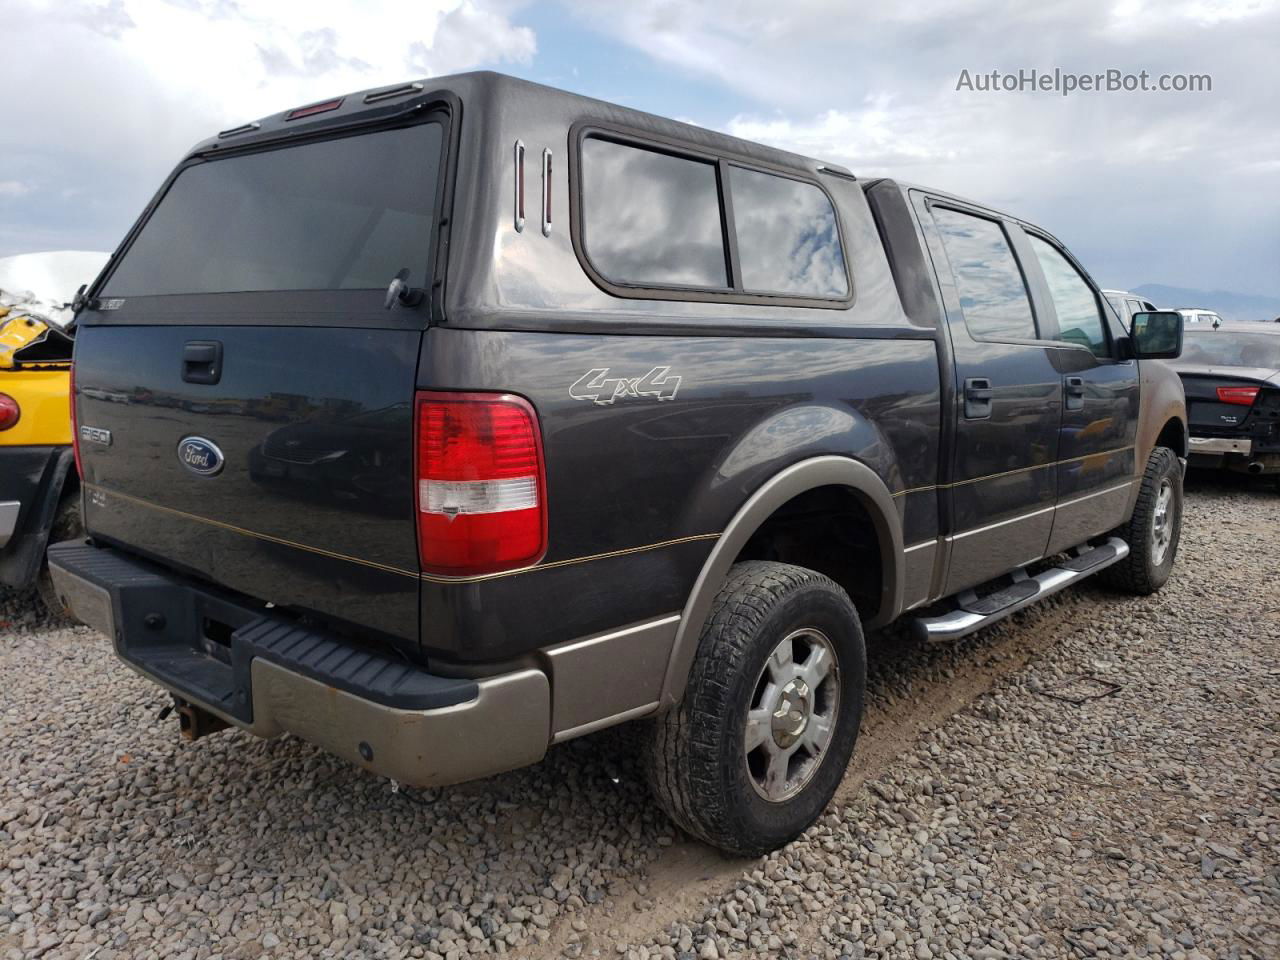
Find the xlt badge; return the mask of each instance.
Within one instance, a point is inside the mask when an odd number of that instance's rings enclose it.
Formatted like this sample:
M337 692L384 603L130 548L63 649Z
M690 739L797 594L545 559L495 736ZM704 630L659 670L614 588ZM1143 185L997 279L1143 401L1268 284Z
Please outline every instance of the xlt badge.
M177 448L178 459L187 469L201 476L212 476L218 474L223 468L225 459L221 450L211 441L205 438L193 436L182 439Z

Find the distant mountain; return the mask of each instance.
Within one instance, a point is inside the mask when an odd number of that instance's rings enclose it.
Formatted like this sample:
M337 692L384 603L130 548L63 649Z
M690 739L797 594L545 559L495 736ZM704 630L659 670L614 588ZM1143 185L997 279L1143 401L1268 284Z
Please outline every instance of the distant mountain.
M1248 320L1269 322L1280 316L1280 298L1236 293L1222 290L1208 291L1155 284L1145 284L1131 289L1164 308L1202 307L1216 311L1226 320Z

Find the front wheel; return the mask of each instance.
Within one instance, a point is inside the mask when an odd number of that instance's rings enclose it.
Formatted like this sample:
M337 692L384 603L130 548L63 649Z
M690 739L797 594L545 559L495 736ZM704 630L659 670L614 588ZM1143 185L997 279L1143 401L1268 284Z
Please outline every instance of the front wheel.
M733 854L756 857L788 843L817 819L837 789L854 747L861 721L866 668L863 636L856 611L843 588L814 571L783 563L751 561L735 565L715 601L700 639L683 702L652 722L645 757L653 794L675 822L693 836Z
M1150 456L1133 513L1128 522L1115 532L1129 545L1130 553L1125 559L1107 568L1100 574L1105 582L1121 590L1140 595L1149 595L1160 589L1169 579L1180 539L1183 501L1183 478L1181 465L1175 453L1170 448L1156 447Z

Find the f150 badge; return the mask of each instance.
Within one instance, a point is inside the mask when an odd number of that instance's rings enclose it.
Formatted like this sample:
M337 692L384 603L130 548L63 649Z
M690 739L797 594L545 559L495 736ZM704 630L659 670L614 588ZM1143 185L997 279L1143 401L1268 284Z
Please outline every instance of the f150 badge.
M609 376L610 368L596 368L589 371L576 381L569 389L570 398L581 400L589 400L598 405L610 405L620 398L631 397L654 397L660 401L675 399L682 377L670 374L670 366L655 367L641 377L630 378Z
M214 476L222 470L225 460L221 450L211 441L201 437L192 436L181 440L177 448L178 459L186 468L201 476Z

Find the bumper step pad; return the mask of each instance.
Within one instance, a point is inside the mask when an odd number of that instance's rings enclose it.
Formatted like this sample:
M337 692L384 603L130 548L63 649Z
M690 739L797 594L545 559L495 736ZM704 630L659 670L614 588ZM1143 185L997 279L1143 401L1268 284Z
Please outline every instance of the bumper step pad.
M937 616L915 618L910 622L915 636L926 643L958 639L996 622L1092 574L1125 558L1130 549L1123 540L1113 537L1101 545L1082 548L1070 559L1031 577L1021 570L1014 574L1012 584L982 597L968 590L954 598L955 608Z
M75 583L74 590L100 595L104 615L91 625L110 634L120 657L143 673L159 681L175 693L211 707L246 725L253 724L252 663L258 658L375 704L405 710L430 710L471 702L479 693L474 680L440 677L387 653L278 616L269 615L147 563L111 549L70 542L51 546L49 556L56 581Z

